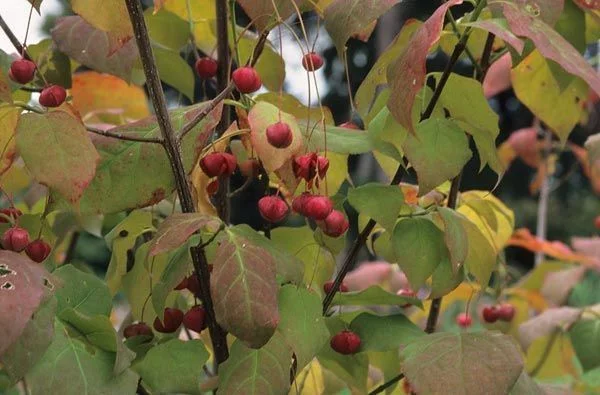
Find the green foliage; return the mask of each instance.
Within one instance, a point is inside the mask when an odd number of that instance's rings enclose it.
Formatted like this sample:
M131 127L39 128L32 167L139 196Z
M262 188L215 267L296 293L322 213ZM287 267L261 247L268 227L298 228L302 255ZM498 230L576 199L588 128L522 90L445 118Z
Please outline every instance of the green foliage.
M348 202L360 213L374 219L387 230L392 230L397 219L393 213L399 213L401 208L404 203L404 199L401 189L395 186L386 186L374 183L364 185L354 189L350 189L348 193ZM372 196L378 196L375 201Z
M576 322L569 331L570 337L577 356L585 372L591 370L600 366L600 357L596 351L600 345L600 319L596 319L594 320L587 320Z
M382 351L395 350L403 347L424 335L424 332L414 324L405 316L401 314L386 316L379 316L368 313L362 313L350 322L350 329L358 334L361 338L361 352L374 351Z

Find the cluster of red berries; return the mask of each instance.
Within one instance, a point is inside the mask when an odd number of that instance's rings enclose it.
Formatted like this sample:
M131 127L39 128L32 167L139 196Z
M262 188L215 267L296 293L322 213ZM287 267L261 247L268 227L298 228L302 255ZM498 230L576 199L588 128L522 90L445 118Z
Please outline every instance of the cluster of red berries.
M4 249L16 252L20 252L24 250L30 259L38 263L43 262L49 255L52 249L50 245L41 239L30 241L29 232L25 229L17 226L13 226L4 232L1 239L1 244ZM15 208L9 208L0 210L3 215L0 219L0 223L7 223L8 221L4 216L9 217L15 220L22 214L21 211Z
M14 81L21 84L26 84L32 81L34 77L36 68L35 63L25 58L21 58L12 62L8 75ZM39 102L42 106L49 107L58 107L66 100L66 92L65 88L59 85L52 84L43 88L40 94Z
M488 305L483 307L482 313L482 317L485 322L489 323L493 323L499 320L509 322L514 318L516 311L513 305L509 303L503 303L499 305Z
M335 351L341 354L348 355L355 354L360 349L361 341L359 335L352 331L348 330L343 330L333 336L330 340L330 347Z

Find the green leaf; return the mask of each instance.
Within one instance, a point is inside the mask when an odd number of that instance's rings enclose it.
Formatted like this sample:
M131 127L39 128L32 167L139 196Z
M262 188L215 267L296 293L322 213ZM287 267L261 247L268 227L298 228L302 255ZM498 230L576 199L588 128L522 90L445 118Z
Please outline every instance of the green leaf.
M512 388L509 395L518 395L522 394L535 395L544 395L545 393L527 373L528 372L524 369L516 382Z
M162 318L163 311L154 311L154 303L150 303L149 298L152 291L155 279L160 279L165 268L169 262L169 258L167 254L151 257L148 256L149 243L144 243L136 251L133 267L122 279L122 288L127 298L134 320L142 321L151 324L160 312ZM173 306L178 292L167 293L164 305L169 306Z
M446 109L456 124L472 136L478 149L480 160L480 172L488 164L496 173L501 174L504 170L497 153L495 141L499 133L499 117L490 107L484 94L482 85L476 80L451 73L436 107L440 109ZM431 75L438 84L442 73L432 73Z
M468 239L467 234L463 226L463 221L467 219L454 210L443 207L438 207L437 212L443 223L444 227L444 240L449 252L453 272L456 273L465 261L467 259L468 251Z
M350 325L350 330L357 333L361 339L360 352L373 351L381 351L396 350L405 346L414 340L426 335L423 331L409 320L405 315L401 314L382 316L375 315L368 313L362 313L353 319Z
M596 388L600 387L600 368L596 368L586 372L581 376L581 380L588 386L591 387Z
M582 116L584 109L581 104L587 96L587 87L584 81L575 77L563 91L554 77L548 60L544 58L539 51L534 51L510 72L515 93L521 102L525 105L551 129L564 142Z
M203 370L203 366L209 358L209 354L201 340L182 341L178 339L173 339L156 346L149 350L143 360L134 366L134 370L140 375L144 384L148 386L151 391L158 393L175 393L200 394L200 380Z
M152 213L148 211L136 210L115 227L106 235L105 239L107 244L112 250L111 259L106 274L106 282L112 295L113 295L120 289L122 278L127 272L128 258L129 252L134 246L137 238L144 233L153 230L152 219Z
M281 334L275 333L266 345L259 349L252 349L245 346L239 339L233 343L228 360L219 367L219 392L226 394L242 394L252 395L275 394L286 394L290 386L290 371L292 352Z
M128 82L132 80L132 73L134 65L139 57L135 40L131 40L112 53L110 46L111 39L108 33L94 27L79 16L66 16L58 19L56 24L51 31L52 38L60 51L68 55L78 62L97 71L114 75ZM136 83L144 84L143 73Z
M280 322L276 330L283 336L285 341L294 352L297 360L297 371L302 370L313 358L318 352L329 340L329 332L323 320L321 300L319 296L313 291L298 287L294 285L287 285L280 289L279 300Z
M96 167L100 158L95 148L90 140L82 123L66 112L56 111L44 114L27 113L21 116L17 126L16 140L19 153L28 168L36 180L55 190L72 203L77 202L84 192L96 174ZM48 160L49 156L53 160Z
M184 244L189 238L193 234L197 231L203 228L208 228L211 232L216 232L221 224L220 218L194 213L174 213L167 217L160 225L155 236L151 242L150 256L157 255L177 248Z
M422 308L422 302L417 298L412 298L398 295L391 293L376 285L373 285L363 290L355 292L350 292L336 293L332 303L334 305L347 306L362 306L385 305L401 305L410 304Z
M190 29L189 24L174 13L162 9L155 14L150 7L143 13L151 40L156 43L169 49L177 52L190 41Z
M194 92L195 80L194 73L186 61L179 55L179 51L170 50L154 44L153 51L160 77L163 82L171 86L183 94L192 102L194 102Z
M42 266L32 261L24 255L6 250L0 250L0 278L1 282L0 291L0 315L3 323L0 327L0 356L21 336L31 318L55 286L50 282L51 276Z
M472 156L469 146L467 137L457 124L449 119L431 118L417 125L416 135L409 135L402 146L407 157L416 170L419 183L419 196L422 196L444 182L457 176Z
M94 135L93 140L101 156L95 177L87 188L79 203L78 212L81 214L114 213L126 210L153 205L161 200L175 189L175 183L167 155L161 145L126 141ZM185 170L190 172L202 148L220 119L222 106L217 106L208 116L186 135L181 144ZM112 129L113 132L142 137L161 137L159 126L154 117L148 117L136 122ZM200 112L206 103L199 104L170 111L170 118L175 130L180 130L183 124ZM77 158L80 163L79 152Z
M284 61L278 52L273 47L268 40L265 45L262 53L254 66L261 78L262 82L266 88L272 91L279 91L282 86L285 79L285 65ZM240 60L240 64L246 64L250 59L253 53L259 38L256 34L246 31L238 42L238 48ZM242 32L238 31L238 35Z
M384 52L380 54L377 60L370 70L358 89L355 96L355 104L360 115L365 118L370 110L375 99L377 88L387 83L386 71L391 62L395 60L405 49L409 40L422 23L416 20L409 20L403 25L402 29L391 44L386 48Z
M278 285L276 281L276 264L274 258L264 249L254 244L249 240L239 236L228 230L217 249L211 279L211 294L213 298L216 317L219 324L226 330L253 348L259 348L265 345L273 334L279 321L279 314L277 304Z
M251 131L250 137L252 145L256 153L261 160L265 169L271 172L279 169L294 156L303 153L304 147L304 140L295 118L292 116L279 110L277 107L266 102L258 102L251 110L248 115L248 121L250 125ZM285 148L276 148L267 141L266 132L266 128L270 125L280 121L287 123L292 131L293 137L291 145Z
M25 375L37 362L42 356L51 343L54 337L54 322L57 304L55 298L51 298L40 306L30 319L20 336L9 348L0 355L0 361L4 370L11 379L11 383L15 383L25 376Z
M436 333L421 337L408 344L400 353L403 360L402 370L414 389L419 393L446 393L451 388L453 392L468 395L503 395L508 393L519 377L523 368L523 363L521 354L510 337L496 332L466 333Z
M494 247L483 234L481 230L473 223L469 220L465 219L462 224L467 235L468 245L468 253L464 264L464 268L475 277L482 286L487 286L496 264L496 257L497 253Z
M362 41L367 41L374 28L373 24L382 15L400 1L398 0L334 0L325 10L324 16L325 22L325 26L341 57L345 52L345 45L347 40L357 33Z
M257 246L267 251L274 258L276 263L277 276L279 284L292 283L298 284L302 283L304 272L304 264L301 259L301 255L297 255L286 248L283 248L274 241L274 237L272 241L245 224L240 224L229 228L229 231L242 237L248 240ZM286 229L284 228L277 228L271 232L278 232L279 229ZM292 243L298 241L292 239Z
M292 228L290 227L279 227L271 231L271 240L282 250L289 251L304 263L304 277L302 283L308 285L313 289L322 292L322 286L333 274L335 267L335 260L332 254L326 249L317 244L314 239L313 232L309 227Z
M88 315L100 315L109 316L112 308L112 297L105 282L93 274L84 272L76 268L72 265L62 265L52 273L62 281L63 286L57 289L55 296L58 302L57 313L59 315L66 309L72 308L81 313Z
M139 376L127 368L121 374L115 375L113 369L115 358L115 353L105 351L86 342L84 338L70 336L68 328L61 321L55 320L55 336L52 343L38 363L25 375L29 391L33 394L61 394L70 395L95 393L100 394L116 393L121 394L135 393ZM60 377L56 376L60 371Z
M169 256L167 264L156 283L152 288L152 303L156 312L160 312L164 311L166 301L168 296L174 289L193 269L192 260L190 252L191 241L180 247Z
M27 46L27 51L36 64L38 72L36 75L33 83L38 86L42 86L48 84L56 84L66 88L70 88L72 84L71 73L71 67L69 58L55 47L51 39L45 39L36 44ZM44 79L41 78L39 73L43 74Z
M462 267L455 272L448 256L446 256L440 263L432 275L431 292L428 298L438 298L446 295L458 287L464 279L464 271Z
M393 159L400 164L403 160L403 151L401 145L405 140L408 132L401 126L397 123L390 113L386 106L379 111L379 113L370 121L368 128L368 133L374 148L381 153Z
M568 304L570 306L581 307L593 305L600 303L600 294L597 289L600 289L600 275L594 271L588 270L580 283L575 286L569 295Z
M349 190L347 199L352 206L360 213L372 218L387 230L392 230L397 219L397 216L404 202L404 197L402 191L398 186L389 186L376 183L370 183Z
M587 371L596 368L600 366L600 356L597 351L600 347L600 319L594 320L584 320L576 322L569 330L572 345L584 371Z
M321 152L327 151L344 154L359 154L368 152L373 150L371 140L366 132L358 130L352 130L325 124L319 124L314 127L308 128L306 123L300 122L300 130L304 137L307 146L310 151Z
M387 106L398 123L414 135L414 128L412 115L416 96L424 85L426 73L426 59L431 47L438 41L442 30L445 14L451 6L461 3L463 0L452 0L446 2L437 9L424 24L419 27L406 46L406 50L402 51L400 55L387 69L387 80L389 84L391 93Z
M443 234L430 220L423 218L408 218L398 222L393 230L392 239L393 248L396 258L398 264L407 277L413 289L417 289L424 284L427 279L431 276L442 260L448 255L444 243Z

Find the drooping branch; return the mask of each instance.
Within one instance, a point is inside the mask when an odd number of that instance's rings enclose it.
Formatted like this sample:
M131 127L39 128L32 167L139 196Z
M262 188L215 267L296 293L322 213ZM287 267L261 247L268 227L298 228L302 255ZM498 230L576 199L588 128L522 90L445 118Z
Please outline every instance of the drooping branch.
M165 97L156 65L141 5L139 0L125 0L134 32L146 78L147 86L163 139L163 145L167 154L176 182L177 191L183 212L194 212L195 210L190 187L182 158L179 142L170 120ZM216 321L210 290L210 276L207 259L203 247L194 247L190 249L196 274L200 283L200 296L207 314L207 322L217 363L223 362L228 356L228 350L225 333L219 326Z
M163 139L158 137L154 138L137 137L115 132L107 131L100 129L88 126L86 126L86 130L89 132L111 138L128 141L137 142L148 143L163 144Z

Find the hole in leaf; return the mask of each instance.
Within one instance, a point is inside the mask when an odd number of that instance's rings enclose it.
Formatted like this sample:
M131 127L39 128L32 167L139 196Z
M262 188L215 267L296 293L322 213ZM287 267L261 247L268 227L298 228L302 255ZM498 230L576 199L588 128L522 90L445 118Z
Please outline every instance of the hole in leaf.
M0 288L2 288L4 290L11 290L15 288L15 286L10 282L5 282Z
M119 233L119 237L122 237L123 238L128 236L129 232L126 230L121 230Z

